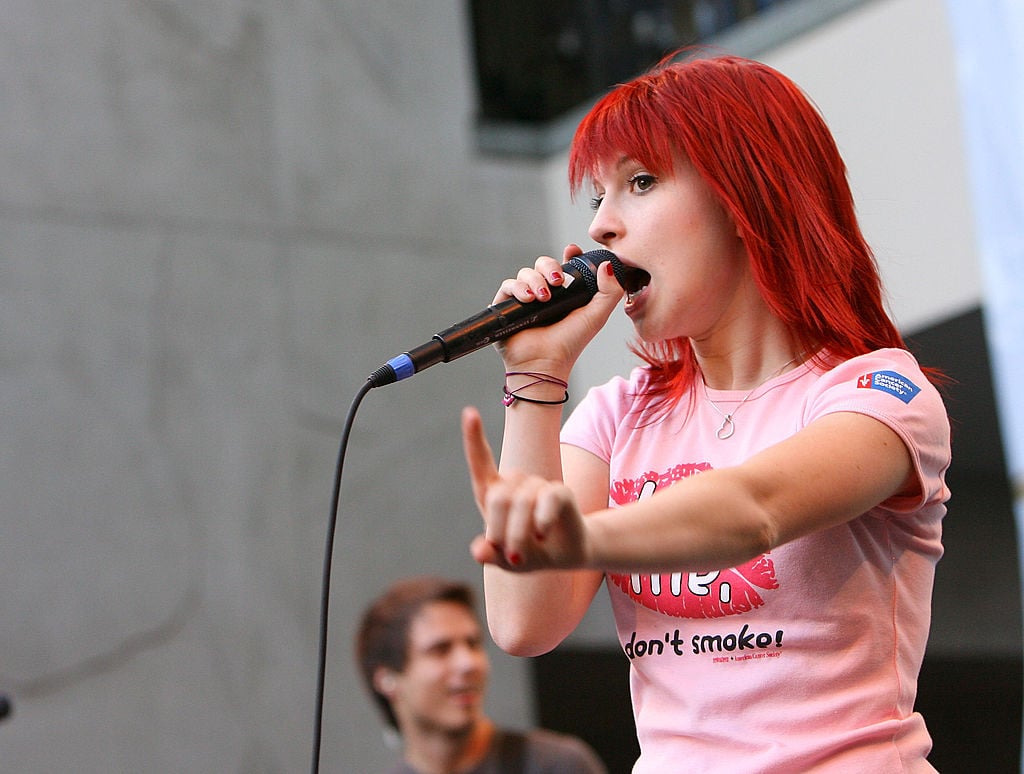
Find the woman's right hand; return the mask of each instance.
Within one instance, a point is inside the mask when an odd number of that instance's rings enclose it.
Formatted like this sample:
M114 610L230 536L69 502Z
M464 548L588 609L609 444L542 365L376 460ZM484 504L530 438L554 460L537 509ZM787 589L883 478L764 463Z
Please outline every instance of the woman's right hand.
M504 362L507 371L536 371L567 380L570 371L581 353L605 323L624 293L614 277L611 263L606 261L598 265L598 291L588 304L572 312L563 320L549 326L528 328L496 343L496 347ZM534 266L520 269L516 277L504 280L492 303L498 303L513 297L524 303L545 303L551 299L551 287L563 286L565 279L560 262L549 256L540 256ZM563 251L563 264L584 252L578 245L570 244Z
M471 555L481 564L492 564L508 571L522 572L541 569L571 569L585 566L589 557L589 547L585 522L571 490L560 481L551 481L537 475L528 475L519 471L499 472L484 432L479 412L475 408L466 407L461 415L464 450L475 500L485 528L471 543Z

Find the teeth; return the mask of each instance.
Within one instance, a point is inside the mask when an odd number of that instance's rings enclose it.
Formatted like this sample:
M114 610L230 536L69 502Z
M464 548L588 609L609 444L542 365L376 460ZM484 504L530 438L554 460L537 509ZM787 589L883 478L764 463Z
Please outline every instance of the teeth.
M626 294L626 303L632 303L635 299L648 285L643 285L635 289L628 290Z

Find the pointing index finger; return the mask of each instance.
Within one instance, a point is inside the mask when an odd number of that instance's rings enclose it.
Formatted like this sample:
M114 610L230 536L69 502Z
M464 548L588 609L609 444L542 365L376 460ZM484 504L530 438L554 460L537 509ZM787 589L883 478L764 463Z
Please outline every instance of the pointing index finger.
M464 453L469 471L474 495L478 506L482 506L488 485L500 476L490 447L484 433L482 421L478 410L473 407L465 407L462 413L462 429Z

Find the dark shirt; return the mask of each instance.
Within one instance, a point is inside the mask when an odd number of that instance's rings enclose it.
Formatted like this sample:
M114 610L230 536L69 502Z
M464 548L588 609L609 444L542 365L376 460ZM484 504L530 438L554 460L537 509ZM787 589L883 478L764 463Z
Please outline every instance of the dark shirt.
M484 759L464 774L606 774L606 768L592 749L578 738L541 729L536 729L523 733L499 729L495 731L490 747ZM388 774L421 774L404 761L391 770Z

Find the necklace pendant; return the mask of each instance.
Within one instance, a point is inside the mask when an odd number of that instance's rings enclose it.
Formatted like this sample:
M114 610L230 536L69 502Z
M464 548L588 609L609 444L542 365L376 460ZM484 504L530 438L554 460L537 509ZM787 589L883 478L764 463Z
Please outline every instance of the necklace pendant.
M735 425L732 419L732 415L730 414L724 416L724 420L721 426L716 433L716 437L720 440L725 440L731 437L734 433L735 429Z

